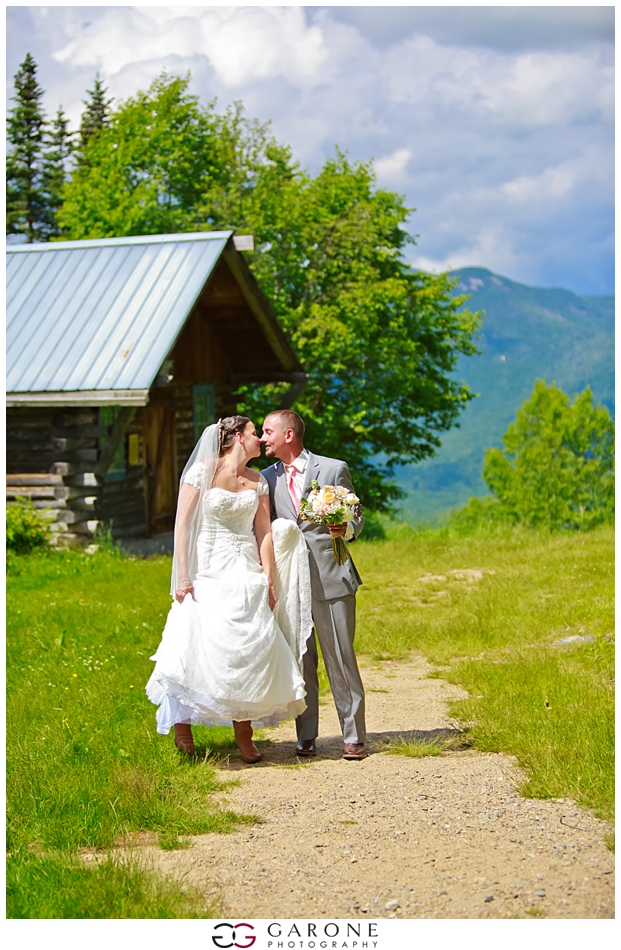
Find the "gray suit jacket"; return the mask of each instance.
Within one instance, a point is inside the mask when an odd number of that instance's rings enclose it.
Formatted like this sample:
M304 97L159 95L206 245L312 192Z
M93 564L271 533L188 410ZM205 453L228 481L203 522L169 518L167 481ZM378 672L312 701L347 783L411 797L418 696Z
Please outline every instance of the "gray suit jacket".
M279 461L262 472L270 487L270 503L272 520L279 518L294 519L304 533L309 551L309 562L313 597L319 600L331 600L355 593L362 582L353 561L349 559L345 565L340 565L334 560L332 541L328 527L303 521L296 515L286 482L286 475L283 463ZM354 492L348 465L342 461L309 453L305 482L301 497L305 497L312 480L317 480L320 486L331 485L341 485ZM363 518L360 523L354 525L354 541L363 529Z

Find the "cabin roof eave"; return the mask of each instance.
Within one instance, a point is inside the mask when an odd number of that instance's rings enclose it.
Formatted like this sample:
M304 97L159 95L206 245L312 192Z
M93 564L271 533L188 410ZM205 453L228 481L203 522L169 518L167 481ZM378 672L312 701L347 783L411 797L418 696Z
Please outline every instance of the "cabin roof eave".
M81 390L71 391L9 392L6 396L6 408L49 407L65 407L69 406L84 407L107 406L113 405L138 407L148 405L150 389L124 390L113 390Z

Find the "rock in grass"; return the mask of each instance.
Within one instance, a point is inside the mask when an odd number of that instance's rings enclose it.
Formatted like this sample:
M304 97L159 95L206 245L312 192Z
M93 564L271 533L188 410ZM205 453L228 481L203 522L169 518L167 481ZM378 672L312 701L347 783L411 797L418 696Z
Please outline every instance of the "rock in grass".
M576 643L593 643L597 640L594 636L588 635L585 636L581 635L572 635L574 636L565 637L554 641L552 645L566 645Z

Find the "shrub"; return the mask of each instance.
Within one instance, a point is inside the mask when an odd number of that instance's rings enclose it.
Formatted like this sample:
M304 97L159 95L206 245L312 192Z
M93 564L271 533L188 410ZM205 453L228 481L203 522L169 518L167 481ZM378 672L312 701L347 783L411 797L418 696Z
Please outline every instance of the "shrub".
M27 554L38 549L47 549L50 544L51 535L49 526L44 519L45 512L37 510L29 499L18 497L13 504L7 505L6 518L6 544L7 550L18 554Z
M386 534L384 526L381 517L375 511L364 511L364 526L362 536L365 541L385 540Z

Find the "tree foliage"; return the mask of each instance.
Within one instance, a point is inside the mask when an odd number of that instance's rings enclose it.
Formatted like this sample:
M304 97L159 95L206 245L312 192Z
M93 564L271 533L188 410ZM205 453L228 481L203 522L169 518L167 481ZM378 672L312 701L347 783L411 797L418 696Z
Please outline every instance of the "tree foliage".
M565 528L589 528L601 523L612 523L614 515L614 425L608 409L600 404L594 405L591 391L588 387L571 402L569 396L554 384L547 386L545 381L537 380L533 393L518 412L516 422L510 425L503 438L504 449L492 448L486 454L483 476L505 515L515 522L554 529Z
M81 163L65 188L59 221L73 239L230 228L254 235L256 251L247 258L311 378L295 406L308 424L308 444L318 453L347 458L366 505L386 511L401 493L391 479L397 464L430 456L441 443L437 434L451 427L473 393L453 376L459 354L474 354L478 316L462 308L466 297L452 297L454 282L447 277L413 271L404 260L404 249L412 239L404 228L410 212L401 196L377 188L371 163L353 163L339 150L314 177L293 160L290 149L276 142L266 124L247 119L239 102L218 114L213 103L203 106L188 91L189 79L162 74L146 90L120 104L110 115L110 122L84 146ZM258 421L281 401L285 384L240 389L240 408Z
M87 141L81 154L80 163L65 190L65 198L59 221L75 239L180 232L205 228L196 212L209 181L218 177L219 171L214 149L217 141L216 123L209 110L200 108L197 97L187 94L188 80L163 74L153 82L148 90L128 99L112 112L108 123Z
M47 240L65 236L57 220L58 212L62 205L62 193L68 174L68 162L73 152L72 136L68 128L68 120L60 106L45 139L46 148L41 165L41 176L43 203L41 237Z
M83 152L90 140L102 130L109 122L110 106L113 100L106 98L107 89L103 85L97 72L92 89L87 92L88 99L82 101L86 108L82 114L79 133L79 140L78 163L80 160Z
M403 226L409 212L398 195L376 189L371 166L363 163L353 164L339 152L313 177L300 170L285 184L276 213L266 219L259 193L252 195L252 202L238 228L251 230L261 243L252 265L311 378L295 406L307 423L309 445L322 454L341 456L349 460L367 506L384 511L399 494L390 480L396 466L406 461L418 461L433 453L439 442L436 432L450 428L471 395L467 387L452 377L459 353L474 353L473 335L477 325L477 315L458 311L465 298L451 298L453 282L443 275L439 277L412 271L404 261L402 250L410 239ZM245 410L255 416L278 403L279 392L264 388L245 394Z
M44 145L46 120L41 101L44 93L37 79L37 65L29 52L14 77L15 95L10 99L14 104L8 113L7 124L8 150L6 172L6 234L26 236L28 243L47 238L46 209L42 176L42 157Z

